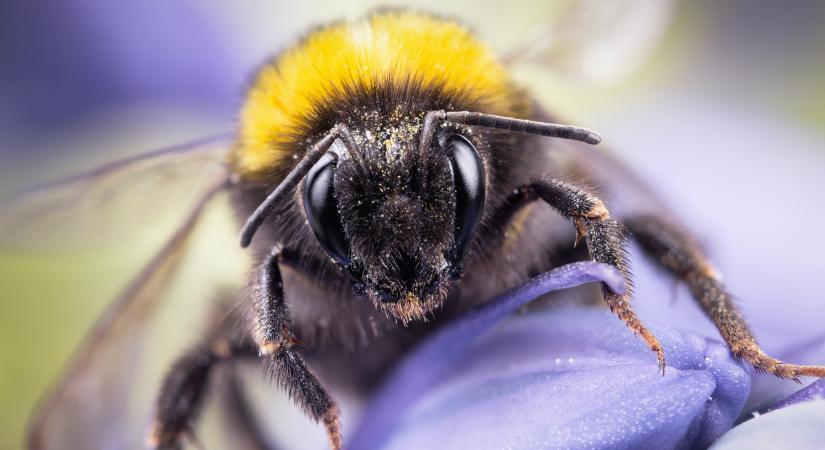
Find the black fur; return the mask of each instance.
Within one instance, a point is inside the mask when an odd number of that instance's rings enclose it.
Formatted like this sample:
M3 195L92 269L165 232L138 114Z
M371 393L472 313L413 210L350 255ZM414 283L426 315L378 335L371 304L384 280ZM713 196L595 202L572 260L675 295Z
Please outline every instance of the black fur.
M237 357L250 357L255 355L255 348L248 345L238 344L227 348L228 354L218 354L210 346L200 346L186 353L174 363L165 377L156 405L155 418L151 438L157 449L169 450L181 448L182 437L193 434L192 425L199 415L209 387L211 375L216 365Z
M421 297L429 296L447 277L446 257L453 244L455 200L452 174L447 156L439 146L429 146L427 155L418 155L417 135L412 135L388 149L381 140L387 135L381 132L391 127L405 127L405 123L391 124L377 118L364 124L365 129L376 133L376 139L371 141L361 136L360 145L367 159L366 176L359 175L359 169L351 158L340 162L336 170L335 183L336 197L345 232L350 241L357 280L382 297L382 301L402 298L406 292L412 292Z
M284 301L283 283L278 263L282 255L289 255L289 251L273 251L260 268L260 274L255 291L255 337L265 363L266 371L311 418L317 421L323 420L332 441L340 441L340 432L337 428L337 409L326 391L305 363L303 357L293 349L295 341L289 329L289 316Z
M254 300L256 339L259 345L263 343L280 343L289 324L289 318L284 304L283 283L278 265L283 253L279 250L274 252L264 260L259 269L258 281L255 285Z
M379 141L365 146L367 132L379 137L386 127L419 127L426 111L440 109L486 109L487 105L467 102L440 89L426 88L413 80L405 84L378 86L371 90L357 89L330 97L328 106L319 105L309 134L289 137L293 154L300 155L336 123L345 123L368 153L368 175L364 179L352 159L341 158L336 169L336 191L343 224L359 257L348 270L343 270L327 255L306 223L301 187L276 207L251 244L262 265L275 245L288 245L294 255L283 262L329 293L313 297L314 307L305 306L300 294L284 301L297 304L292 310L294 335L303 342L302 353L312 360L349 365L354 352L370 344L372 357L353 371L344 371L331 382L369 387L388 368L389 356L413 345L422 335L485 298L460 296L450 278L449 267L439 271L444 253L450 249L454 236L454 197L449 161L437 142L419 151L420 136L414 133L398 143L404 156L392 164L382 160L387 150ZM515 188L534 175L535 161L543 159L540 149L546 140L499 130L452 127L454 131L464 133L478 150L486 175L486 206L479 226L461 262L464 267L481 267L496 256L488 244L502 234L502 225L493 219L493 213ZM440 288L446 299L440 311L427 317L430 323L412 322L405 327L379 310L363 294L368 284L381 285L384 292L397 295L410 272L420 276L415 292L424 295ZM234 185L233 194L239 220L245 220L293 165L292 161L271 173L268 181L242 180ZM503 288L536 271L547 270L548 251L512 268L505 283L499 276L486 278ZM429 186L425 191L417 181L422 173ZM524 159L525 154L535 155L536 159ZM364 259L370 259L369 274ZM326 317L335 319L323 326ZM518 101L527 104L526 96Z
M322 420L324 415L334 408L334 403L307 366L302 357L291 348L287 346L282 346L272 355L266 357L266 370L269 375L276 380L278 384L305 412L308 416L317 421Z

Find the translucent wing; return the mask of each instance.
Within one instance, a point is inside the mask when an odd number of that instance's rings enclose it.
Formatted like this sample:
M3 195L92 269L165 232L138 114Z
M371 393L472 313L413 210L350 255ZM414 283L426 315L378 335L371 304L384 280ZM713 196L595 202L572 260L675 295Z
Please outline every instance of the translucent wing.
M10 222L16 227L30 223L40 233L58 217L77 234L73 243L86 250L93 242L102 245L108 239L95 239L93 230L100 225L117 226L120 234L131 230L142 233L152 231L142 220L148 216L159 224L174 223L171 227L161 227L167 235L152 257L105 311L77 349L62 376L42 400L31 422L29 447L39 449L86 448L107 449L143 448L143 437L149 424L152 403L162 375L172 358L196 340L219 288L236 289L246 268L245 257L236 244L237 225L233 223L224 190L229 175L223 161L227 147L225 140L172 149L114 164L90 173L28 192L13 200L13 211L27 213L30 220L10 219L3 223L3 233ZM22 248L39 234L32 233L10 242ZM139 189L125 188L124 176L139 185ZM84 205L85 210L75 214L71 205ZM130 212L131 222L116 217ZM99 232L117 237L111 228ZM173 194L184 194L182 198L165 198ZM135 209L142 201L145 209Z
M511 64L522 63L530 64L572 77L579 81L610 82L619 79L640 65L659 42L671 21L676 0L620 0L607 2L597 0L553 1L545 16L537 15L538 21L503 57Z
M126 238L131 240L143 237L147 233L178 221L182 211L200 195L206 183L211 182L210 173L223 170L228 149L231 144L229 136L221 135L184 145L169 148L110 163L89 172L19 192L0 202L0 250L48 251L87 251L114 245Z

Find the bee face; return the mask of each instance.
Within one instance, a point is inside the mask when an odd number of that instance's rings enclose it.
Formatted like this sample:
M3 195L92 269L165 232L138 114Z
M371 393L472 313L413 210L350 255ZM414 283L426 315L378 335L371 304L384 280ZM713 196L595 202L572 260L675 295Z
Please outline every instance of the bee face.
M308 175L304 187L304 208L309 222L318 240L330 256L353 276L355 288L365 293L378 308L405 322L418 319L441 305L446 297L449 279L461 273L461 259L483 212L485 184L484 168L474 145L456 131L443 130L429 145L419 146L420 117L409 122L395 125L381 125L352 130L353 140L358 149L349 149L339 140L333 145L333 149L317 162Z

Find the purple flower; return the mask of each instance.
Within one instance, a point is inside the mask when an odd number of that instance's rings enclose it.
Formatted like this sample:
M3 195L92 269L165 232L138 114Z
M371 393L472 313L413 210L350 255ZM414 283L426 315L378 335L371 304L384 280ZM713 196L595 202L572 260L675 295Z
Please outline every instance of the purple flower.
M822 448L825 440L825 401L820 399L815 401L808 401L764 415L760 415L736 427L720 439L712 448L716 450L747 450L757 448L773 448L816 449Z
M814 400L820 400L825 399L825 379L820 379L789 396L772 407L771 410L779 409L794 405L802 402Z
M542 448L551 447L670 448L715 446L722 449L772 445L823 445L824 385L820 380L804 388L768 377L755 377L731 356L725 344L684 330L699 330L712 337L717 335L692 302L685 298L674 308L659 293L668 291L671 282L634 257L639 289L635 302L642 318L658 317L664 325L649 324L664 345L669 363L664 377L658 373L654 356L618 319L603 309L565 309L504 318L540 293L597 280L616 284L616 272L594 263L573 264L541 276L491 303L488 307L449 326L404 360L373 400L350 437L350 448ZM788 243L801 219L802 231L820 229L825 220L822 209L810 207L811 192L822 192L822 140L744 108L725 108L704 78L693 88L676 79L683 92L659 92L620 102L621 119L608 107L604 123L591 123L631 163L717 251L715 257L767 349L794 362L825 362L825 343L790 352L777 351L821 329L820 306L814 302L824 240L804 241L806 251ZM67 6L52 1L43 9L20 2L3 16L0 49L12 63L0 80L5 102L0 111L0 129L37 134L113 104L158 100L206 105L224 112L233 101L248 67L238 67L233 46L207 20L208 14L192 2L152 3L125 9L97 0L84 0ZM727 431L738 421L751 418L751 411L770 411ZM287 19L272 18L272 29L282 28ZM764 206L781 208L780 213L760 214ZM695 65L718 71L716 61ZM697 91L714 98L698 100ZM696 179L722 181L696 184ZM668 285L654 293L656 283Z
M664 377L658 371L655 356L608 311L576 308L513 317L494 327L496 322L539 294L600 278L615 286L618 275L613 269L594 263L575 263L544 274L515 289L437 334L407 359L382 390L363 417L351 440L350 448L639 448L661 448L706 447L730 428L741 411L750 390L750 375L722 344L688 333L654 325L653 329L665 347L669 360Z

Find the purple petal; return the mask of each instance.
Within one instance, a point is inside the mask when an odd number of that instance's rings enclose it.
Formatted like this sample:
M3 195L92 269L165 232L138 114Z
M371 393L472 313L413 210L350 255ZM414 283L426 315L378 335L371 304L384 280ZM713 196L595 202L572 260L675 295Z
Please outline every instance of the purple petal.
M801 389L788 397L774 405L771 410L779 409L802 402L820 399L825 399L825 379L819 379L813 383L802 389Z
M751 394L745 409L746 414L755 411L763 413L815 397L816 387L808 386L801 387L791 382L771 376L758 376L753 378ZM777 356L782 360L800 364L821 364L825 359L825 335L822 335L791 346L783 351L777 352ZM816 380L809 378L803 378L802 382L808 384Z
M766 409L766 411L771 411L787 407L795 404L812 400L825 399L825 379L819 379L808 385L787 396ZM822 361L825 357L825 334L802 344L794 347L785 352L783 356L787 361Z
M750 390L749 374L731 358L727 348L694 335L661 328L654 329L666 349L670 366L663 378L658 372L654 355L609 312L582 308L513 317L472 343L468 342L498 319L540 293L537 279L498 299L480 313L451 325L413 354L385 386L363 418L351 442L350 448L539 448L608 446L621 448L639 446L664 448L691 445L708 445L732 426ZM591 264L563 268L572 275ZM555 283L552 272L543 276L544 283ZM479 327L479 317L494 316Z
M763 415L759 415L755 418L734 428L719 440L711 449L716 450L784 449L820 449L825 448L825 401L813 401L799 404Z
M487 304L441 331L419 347L413 354L404 361L394 375L383 387L363 417L362 424L355 433L348 448L360 448L364 449L380 447L386 437L386 432L394 427L399 417L397 405L410 403L433 386L451 366L452 362L463 352L478 335L531 300L546 293L595 281L603 281L617 292L624 292L623 276L614 268L608 265L591 262L581 262L563 266L538 276Z

